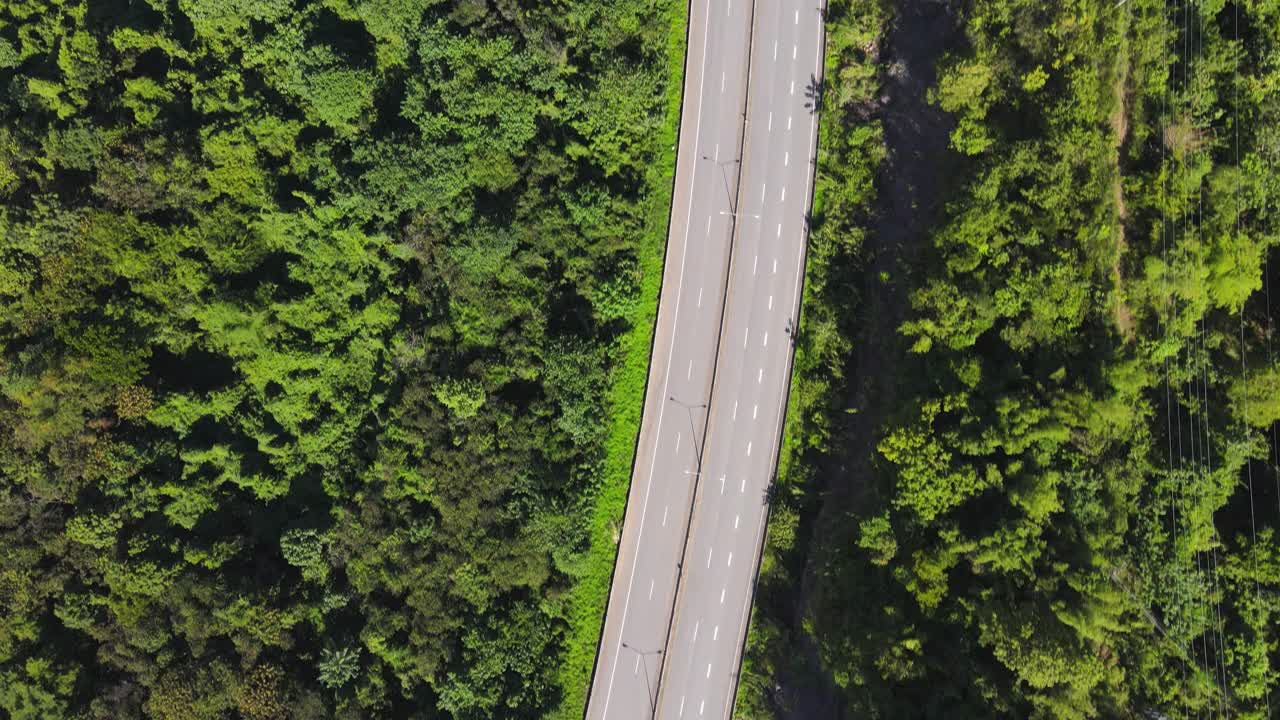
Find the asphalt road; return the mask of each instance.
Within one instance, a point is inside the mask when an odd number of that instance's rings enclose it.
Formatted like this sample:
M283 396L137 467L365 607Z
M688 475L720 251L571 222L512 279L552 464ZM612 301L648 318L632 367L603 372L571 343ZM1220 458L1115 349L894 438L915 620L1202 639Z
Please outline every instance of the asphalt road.
M776 464L792 358L789 330L798 313L817 126L810 90L820 71L822 18L815 0L754 0L734 0L693 0L671 229L638 453L587 713L587 718L728 718L731 712L767 514L765 496Z
M699 456L705 429L728 274L733 217L729 214L736 188L746 96L748 42L751 24L751 0L692 0L679 143L670 230L641 430L611 590L587 708L587 718L618 720L652 717L658 681L676 593L680 559L686 543Z
M821 72L822 16L816 0L758 0L752 54L744 164L739 195L740 221L735 242L702 472L704 479L696 493L692 525L677 599L675 624L665 651L657 717L662 718L729 718L732 710L767 516L766 494L776 467L793 352L788 329L798 314L812 185L817 122L812 90Z

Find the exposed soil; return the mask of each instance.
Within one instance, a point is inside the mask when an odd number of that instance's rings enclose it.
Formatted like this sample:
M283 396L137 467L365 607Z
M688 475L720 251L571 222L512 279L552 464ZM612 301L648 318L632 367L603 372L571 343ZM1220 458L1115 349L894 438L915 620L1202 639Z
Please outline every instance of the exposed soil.
M1116 170L1112 185L1112 193L1117 215L1117 234L1112 271L1116 294L1115 322L1122 337L1133 339L1134 323L1132 314L1124 299L1122 263L1127 247L1125 229L1128 213L1124 195L1122 154L1128 135L1128 85L1130 66L1127 52L1122 52L1118 58L1112 90L1115 107L1109 120L1113 131L1115 150L1113 161Z
M799 667L776 678L775 694L781 719L844 718L848 716L827 668L822 667L814 639L803 631L809 596L822 569L822 546L834 543L833 552L847 552L848 516L877 491L872 465L879 427L895 402L894 380L907 349L897 330L906 317L911 269L928 245L929 232L939 218L958 160L948 145L954 124L948 115L927 102L927 93L936 81L935 65L945 51L964 41L955 16L958 0L895 0L895 19L888 31L882 57L887 71L881 105L888 155L878 179L874 232L869 234L864 249L868 261L854 353L845 372L851 383L845 406L856 409L834 432L832 446L841 449L817 472L820 497L816 512L803 521L796 541L808 553L803 583L792 606L791 630L798 643Z

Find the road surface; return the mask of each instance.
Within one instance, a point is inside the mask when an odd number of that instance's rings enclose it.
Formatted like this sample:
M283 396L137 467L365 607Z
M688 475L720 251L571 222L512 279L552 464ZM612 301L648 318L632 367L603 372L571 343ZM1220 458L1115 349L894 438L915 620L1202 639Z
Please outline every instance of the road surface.
M665 651L658 718L729 718L732 709L767 516L766 494L775 471L793 355L789 329L798 315L812 186L817 122L813 92L821 73L823 18L815 0L757 0L749 89L749 108L739 200L742 211L734 247L702 472L684 564L687 569L678 590L675 624Z
M751 24L752 0L692 0L673 202L664 273L640 435L610 595L587 708L588 719L652 718L663 649L669 631L682 551L686 543L693 493L706 423L725 297L734 217L729 214L736 188L746 97L748 47Z
M727 718L731 713L767 515L766 494L776 465L792 359L790 333L799 308L816 136L812 89L821 73L822 18L818 3L806 0L693 0L671 231L637 459L586 718Z

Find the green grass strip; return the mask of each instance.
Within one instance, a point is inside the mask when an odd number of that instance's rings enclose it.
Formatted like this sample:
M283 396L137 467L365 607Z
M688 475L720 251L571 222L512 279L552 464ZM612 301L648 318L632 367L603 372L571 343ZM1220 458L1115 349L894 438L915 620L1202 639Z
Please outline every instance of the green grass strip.
M671 207L682 96L688 14L687 2L673 1L667 9L668 34L668 66L664 118L657 140L658 153L647 174L649 204L645 233L638 249L641 300L630 318L630 329L619 339L618 360L607 396L607 409L611 424L605 448L602 478L591 508L590 543L582 573L569 593L567 648L558 679L565 695L549 717L555 720L577 720L583 717L617 550L615 537L620 531L627 498L640 425L660 291Z

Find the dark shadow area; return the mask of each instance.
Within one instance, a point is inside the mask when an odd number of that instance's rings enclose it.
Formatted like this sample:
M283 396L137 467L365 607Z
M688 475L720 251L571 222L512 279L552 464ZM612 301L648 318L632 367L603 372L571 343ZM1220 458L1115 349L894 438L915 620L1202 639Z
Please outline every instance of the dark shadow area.
M236 295L251 295L265 284L271 284L274 288L272 299L283 302L299 299L312 292L312 288L307 284L295 281L290 277L289 270L291 264L297 260L297 256L283 252L274 252L263 258L248 271L227 276L224 281L227 291Z
M358 21L341 19L334 11L326 8L320 11L316 19L312 39L315 43L322 43L331 47L336 55L343 60L346 65L353 68L365 68L373 65L375 43L373 38L368 33L364 24Z
M860 257L848 259L860 263L862 303L857 318L849 318L856 350L846 363L847 395L842 405L857 411L833 419L833 453L815 460L815 478L807 499L802 501L793 560L804 566L801 587L787 593L769 592L789 599L791 606L770 611L777 617L789 618L788 631L794 642L794 656L775 679L770 694L778 718L796 719L823 718L834 720L850 717L833 675L851 668L824 668L819 651L820 638L805 631L806 620L823 620L813 614L819 583L831 583L834 576L854 577L859 573L831 566L853 549L858 525L852 517L879 493L874 465L879 426L898 409L898 378L928 374L902 372L903 363L914 362L897 330L907 315L910 273L928 247L929 233L940 217L946 195L957 176L958 158L950 148L951 118L926 99L936 80L935 65L945 52L965 42L957 24L956 3L897 0L879 63L886 70L878 108L854 109L858 122L877 112L882 119L887 155L876 181L877 202ZM822 107L822 90L812 81L805 92L811 112ZM858 613L869 620L880 609L877 605ZM865 598L851 593L849 602L862 602Z
M127 0L107 0L86 4L85 25L106 34L117 28L125 27L142 32L152 32L163 28L165 17L150 4L145 2L131 2Z
M238 378L231 358L192 347L183 355L177 355L162 347L155 347L152 352L147 375L166 391L205 393L224 388Z
M822 83L817 79L816 75L811 74L804 91L806 99L804 106L811 114L815 114L821 109L822 103Z

